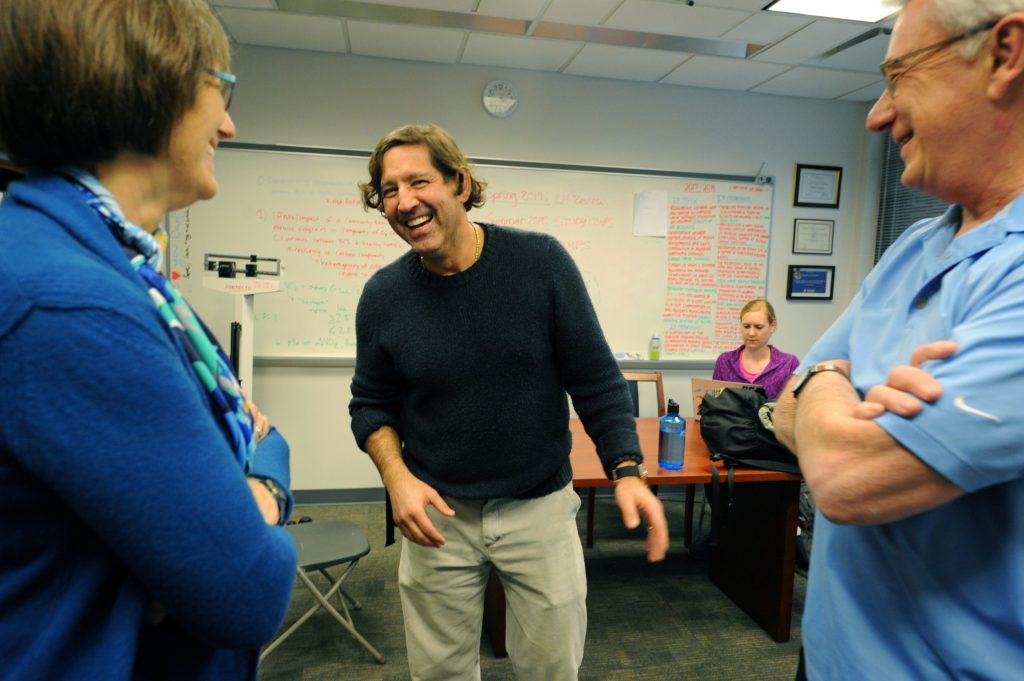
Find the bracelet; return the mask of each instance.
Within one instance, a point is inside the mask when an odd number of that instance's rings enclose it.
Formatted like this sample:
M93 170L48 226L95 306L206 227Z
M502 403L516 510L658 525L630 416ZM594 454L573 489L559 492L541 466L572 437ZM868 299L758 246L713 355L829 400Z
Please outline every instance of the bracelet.
M257 478L260 482L267 490L278 504L279 518L278 524L283 524L285 520L285 514L287 507L287 496L283 489L271 478Z

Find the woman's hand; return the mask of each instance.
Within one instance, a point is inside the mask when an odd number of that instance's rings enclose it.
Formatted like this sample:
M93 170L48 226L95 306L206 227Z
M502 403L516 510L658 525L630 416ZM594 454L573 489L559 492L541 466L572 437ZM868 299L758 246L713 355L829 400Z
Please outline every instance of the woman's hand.
M257 444L269 433L270 426L268 417L261 412L255 403L249 401L248 406L253 419L255 442Z
M261 480L248 476L247 481L256 503L265 521L269 525L277 525L280 521L280 509L277 501Z

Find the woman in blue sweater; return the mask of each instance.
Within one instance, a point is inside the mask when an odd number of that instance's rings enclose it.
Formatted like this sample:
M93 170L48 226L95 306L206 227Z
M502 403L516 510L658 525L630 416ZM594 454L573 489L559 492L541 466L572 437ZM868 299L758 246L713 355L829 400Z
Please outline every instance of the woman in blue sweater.
M29 175L9 186L0 208L0 568L0 676L6 679L255 679L259 647L273 636L286 611L293 584L297 551L282 525L289 511L287 444L243 394L215 340L160 272L160 252L155 235L165 214L216 194L212 157L219 141L235 134L227 109L234 83L225 33L204 0L4 0L0 5L0 148Z

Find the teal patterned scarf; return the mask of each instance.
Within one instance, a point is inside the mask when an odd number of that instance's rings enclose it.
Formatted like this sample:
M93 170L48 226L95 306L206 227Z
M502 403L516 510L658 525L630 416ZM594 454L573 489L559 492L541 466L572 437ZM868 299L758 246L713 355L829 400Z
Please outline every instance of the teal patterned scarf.
M198 317L177 290L158 270L161 258L159 245L152 235L142 228L127 221L115 199L94 176L78 168L65 168L65 173L70 175L90 206L101 216L124 247L134 270L141 276L158 311L186 353L191 366L208 395L211 409L224 425L236 458L247 473L255 450L255 437L253 416L228 359L212 333Z

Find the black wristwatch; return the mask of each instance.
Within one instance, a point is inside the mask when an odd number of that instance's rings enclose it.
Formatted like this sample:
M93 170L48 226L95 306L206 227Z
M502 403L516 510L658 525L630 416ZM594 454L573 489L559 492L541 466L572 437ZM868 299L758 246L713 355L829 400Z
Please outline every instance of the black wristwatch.
M795 399L814 375L824 372L829 371L837 372L843 376L849 381L850 377L844 369L838 365L826 362L813 365L806 370L800 377L792 389L792 393Z
M638 477L645 481L648 476L648 472L643 463L636 463L632 465L621 466L612 470L612 480L616 482L625 477Z

